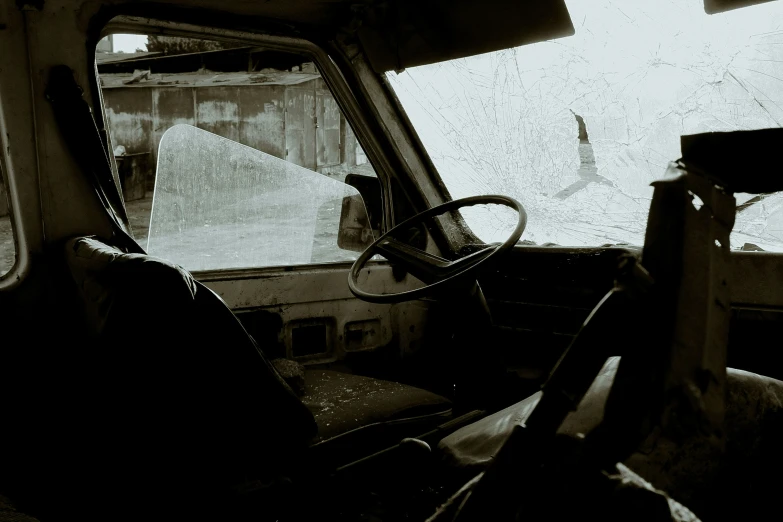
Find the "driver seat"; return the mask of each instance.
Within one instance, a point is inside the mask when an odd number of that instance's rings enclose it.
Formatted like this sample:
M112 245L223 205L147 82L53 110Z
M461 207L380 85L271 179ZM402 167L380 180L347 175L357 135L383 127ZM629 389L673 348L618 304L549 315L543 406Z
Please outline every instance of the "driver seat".
M188 482L190 488L197 481L229 480L266 470L274 476L302 454L308 445L370 424L397 419L418 421L409 436L419 435L451 413L450 401L433 393L401 384L325 370L312 370L305 373L306 396L299 400L236 317L216 294L193 279L192 275L177 265L143 254L128 254L91 236L70 239L65 246L66 264L77 287L78 303L90 333L89 370L72 376L84 384L85 426L99 430L103 439L99 449L113 460L121 455L122 467L139 472L126 475L139 477L144 467L158 477L168 475L199 477Z

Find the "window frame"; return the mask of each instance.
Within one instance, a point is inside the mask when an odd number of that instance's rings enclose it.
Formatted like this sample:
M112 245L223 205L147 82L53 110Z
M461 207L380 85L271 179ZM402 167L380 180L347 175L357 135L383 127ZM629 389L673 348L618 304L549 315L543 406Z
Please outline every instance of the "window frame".
M0 277L0 293L10 292L20 286L31 272L32 252L40 252L43 248L44 233L39 195L38 150L33 95L31 88L31 65L28 49L27 35L24 31L10 30L0 31L0 48L13 49L14 52L0 53L0 67L6 72L0 76L0 162L9 208L9 217L13 231L15 250L15 262L11 269ZM8 21L10 27L23 22L19 11L15 10L19 17Z
M387 77L387 73L376 73L355 43L348 43L338 40L337 45L344 56L337 55L345 61L349 55L354 65L360 65L351 70L357 82L363 89L365 96L376 109L385 115L378 118L394 125L394 131L408 149L408 153L416 156L419 164L412 166L418 170L415 175L409 172L411 182L403 190L414 191L419 199L420 211L454 200L430 156L419 135ZM469 227L460 212L452 212L439 218L452 221L448 231L436 220L433 227L429 229L433 240L441 250L456 253L470 245L482 245L486 244Z
M273 50L300 54L314 63L366 155L380 182L383 212L382 227L383 233L391 228L391 165L383 151L382 145L372 132L365 116L339 68L323 48L308 40L292 37L253 33L237 30L229 30L200 25L148 18L131 17L120 15L109 21L100 32L99 39L110 34L156 34L244 43ZM205 270L193 270L193 275L200 280L224 279L228 276L236 277L249 272L277 272L306 271L330 269L347 269L353 262L331 262L306 264ZM104 129L108 127L96 65L94 75L88 76L96 96L96 118L103 123ZM370 261L370 264L387 264L386 260ZM107 132L107 145L111 151L113 146Z
M394 169L403 169L404 180L410 182L403 189L413 200L414 207L432 205L449 197L415 130L383 75L373 72L357 43L341 34L325 48L334 48L336 52L331 56L320 47L304 39L217 28L183 23L161 21L152 17L158 10L153 6L137 4L111 7L91 20L93 40L86 50L93 61L95 44L108 33L163 34L251 42L258 45L279 44L282 50L294 48L311 55L322 71L326 82L336 76L341 81L336 85L328 84L382 183L384 211L384 230L394 223L390 182ZM742 282L733 286L733 302L760 308L783 308L783 297L777 289L780 285L770 284L769 275L783 274L781 267L783 255L765 252L732 252L733 271L742 275ZM207 273L199 273L199 280L230 281L289 272L306 274L316 268L319 273L341 271L345 265L330 264ZM515 250L532 256L541 251L554 249L564 254L572 253L575 248L520 245L515 246ZM27 251L24 247L25 231L17 229L18 252L17 267L26 266ZM93 84L94 101L100 102L101 92L97 85L97 76L93 74L87 77ZM441 248L450 244L445 234L433 234L433 238ZM376 137L372 131L388 124L386 117L396 116L391 129L383 128ZM94 108L99 118L103 117L102 103L95 103ZM197 14L180 11L178 17L184 20ZM286 24L284 34L292 34L295 28ZM599 252L601 247L585 247L584 251ZM362 113L363 105L369 107L371 116ZM4 122L0 111L0 130ZM173 15L177 8L167 10ZM0 278L0 290L5 281ZM281 25L273 24L279 31Z
M0 150L0 182L4 189L4 194L0 193L0 197L6 197L8 215L4 216L9 219L12 237L12 243L14 250L14 262L6 272L0 274L0 291L12 286L20 280L27 264L27 255L22 260L22 251L20 248L19 234L17 224L17 219L21 219L17 216L18 198L14 198L15 192L10 185L11 181L6 174L5 161L6 156Z

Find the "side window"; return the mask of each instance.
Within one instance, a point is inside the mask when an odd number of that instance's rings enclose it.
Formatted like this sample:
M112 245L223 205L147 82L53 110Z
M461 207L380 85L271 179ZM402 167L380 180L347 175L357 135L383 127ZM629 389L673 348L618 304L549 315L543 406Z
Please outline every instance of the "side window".
M134 235L151 254L169 259L192 271L352 261L359 253L343 249L338 234L349 200L355 202L359 193L345 182L348 175L375 177L374 171L316 66L305 56L253 47L174 37L144 37L129 48L116 49L118 36L98 47L96 57L111 142Z
M16 260L16 249L12 224L10 216L10 203L4 179L2 168L0 168L0 278L8 273L14 265Z

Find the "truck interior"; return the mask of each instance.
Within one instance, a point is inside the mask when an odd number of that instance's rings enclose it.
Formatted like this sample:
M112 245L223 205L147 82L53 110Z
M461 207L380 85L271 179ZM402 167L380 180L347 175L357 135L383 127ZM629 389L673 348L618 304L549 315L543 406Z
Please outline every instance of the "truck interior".
M0 520L321 520L376 521L570 520L594 515L610 520L751 520L775 511L783 453L783 361L776 348L783 319L783 183L775 156L783 141L782 7L772 0L668 0L664 3L553 0L526 3L451 1L0 0L0 388L3 399L0 429ZM137 49L118 51L118 41L133 36Z

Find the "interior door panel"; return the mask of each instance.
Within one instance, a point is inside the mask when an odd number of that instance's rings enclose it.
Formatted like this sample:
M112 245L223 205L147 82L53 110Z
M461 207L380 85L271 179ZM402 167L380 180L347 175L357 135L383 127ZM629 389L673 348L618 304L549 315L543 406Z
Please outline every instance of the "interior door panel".
M562 353L566 349L593 308L612 287L620 256L628 254L640 255L640 250L631 248L576 248L519 246L499 263L497 270L481 277L480 282L494 319L492 339L503 347L509 369L526 379L541 383ZM777 268L776 254L761 252L732 252L731 276L732 315L730 328L728 366L783 379L783 352L770 346L769 339L773 339L783 320L783 303L774 291L781 272ZM628 339L628 346L633 346L634 339Z
M481 277L480 283L493 316L493 342L499 343L503 348L508 368L525 379L540 383L567 347L592 309L612 287L619 257L633 251L620 248L574 248L521 246L514 249L500 261L496 270Z
M281 271L276 269L202 274L198 278L222 297L264 349L274 356L294 359L307 364L328 363L344 360L347 356L389 349L398 357L418 351L431 305L423 301L391 305L367 303L357 299L350 293L347 283L348 265L329 265L317 267L311 266ZM386 265L374 265L364 270L359 283L369 290L383 292L394 282L390 267ZM404 280L399 285L412 288L410 281Z

